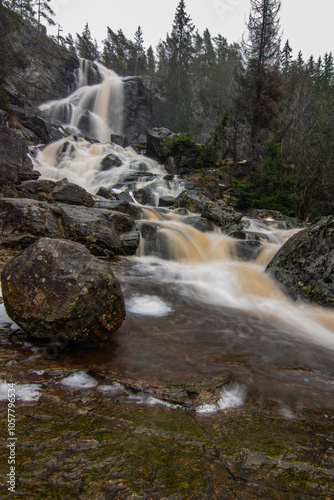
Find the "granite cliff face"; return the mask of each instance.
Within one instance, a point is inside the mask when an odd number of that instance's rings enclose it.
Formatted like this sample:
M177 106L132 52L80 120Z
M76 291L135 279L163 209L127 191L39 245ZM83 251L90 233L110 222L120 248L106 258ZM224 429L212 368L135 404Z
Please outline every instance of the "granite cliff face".
M79 59L64 48L56 44L45 34L21 18L6 9L1 8L0 27L2 42L6 52L4 56L7 61L4 86L10 97L12 103L19 105L28 103L37 105L46 100L64 97L76 87L75 71L79 66Z
M131 76L124 79L125 108L124 125L124 133L130 139L137 138L150 128L163 125L164 120L164 99L161 93L161 89L158 84L154 81L152 77L147 76L143 77L135 77Z

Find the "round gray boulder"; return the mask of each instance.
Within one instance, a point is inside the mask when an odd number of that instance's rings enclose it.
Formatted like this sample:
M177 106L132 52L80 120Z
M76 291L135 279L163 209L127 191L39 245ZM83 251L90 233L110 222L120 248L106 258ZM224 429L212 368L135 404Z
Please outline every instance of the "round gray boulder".
M4 303L7 313L18 326L31 335L38 338L49 338L60 337L76 343L105 342L113 332L119 328L125 317L124 300L120 286L108 264L91 255L85 247L77 243L65 240L41 238L14 258L5 266L1 278L2 291Z

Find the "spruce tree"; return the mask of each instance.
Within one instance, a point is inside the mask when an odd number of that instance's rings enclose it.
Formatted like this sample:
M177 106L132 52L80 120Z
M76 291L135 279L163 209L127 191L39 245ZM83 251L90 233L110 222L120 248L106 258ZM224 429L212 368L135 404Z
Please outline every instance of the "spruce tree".
M81 35L77 34L77 40L76 44L79 56L85 59L92 61L96 60L98 57L98 53L96 45L96 42L93 42L90 31L88 23L86 23L85 27Z
M242 46L246 63L246 71L240 79L240 93L238 103L239 109L244 115L250 128L250 136L249 141L253 151L253 156L257 157L263 150L265 136L273 127L280 114L284 93L284 81L279 71L280 53L280 25L279 15L281 4L280 0L251 0L251 11L247 25L248 31L248 41L243 40Z
M282 51L281 58L281 62L284 73L286 74L289 72L291 64L292 58L292 49L289 43L289 40L287 40Z
M334 84L334 65L332 52L325 54L323 62L323 76L324 84L328 87Z
M152 46L149 46L148 50L147 48L147 70L149 75L153 76L155 73L156 67L156 63L154 53Z
M168 62L167 47L167 43L163 41L160 40L157 46L157 74L162 77L166 77L168 73Z
M144 43L142 30L140 26L138 26L138 28L134 36L134 44L133 44L135 55L135 68L134 73L135 77L138 74L142 74L146 72L146 56L144 47Z
M175 14L171 36L167 38L167 42L169 54L169 59L168 72L166 84L167 90L167 104L166 117L168 126L178 132L190 130L191 122L191 100L192 102L191 87L189 77L189 65L193 55L192 36L194 28L191 19L187 14L184 0L180 0Z

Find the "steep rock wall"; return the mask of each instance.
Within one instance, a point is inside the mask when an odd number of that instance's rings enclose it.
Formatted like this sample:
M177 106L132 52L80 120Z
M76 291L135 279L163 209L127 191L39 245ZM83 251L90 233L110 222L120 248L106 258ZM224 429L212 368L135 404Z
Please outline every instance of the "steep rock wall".
M27 102L31 104L39 104L44 101L67 96L76 86L75 71L79 66L79 61L77 57L52 41L47 35L4 7L1 7L0 18L0 27L2 42L3 58L7 61L4 81L4 85L11 98L12 103L20 105Z

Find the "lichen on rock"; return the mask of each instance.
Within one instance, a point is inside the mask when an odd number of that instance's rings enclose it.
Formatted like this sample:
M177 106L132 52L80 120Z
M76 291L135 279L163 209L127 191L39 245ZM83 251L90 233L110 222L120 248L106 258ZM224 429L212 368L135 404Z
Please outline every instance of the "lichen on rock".
M77 243L65 240L41 238L18 255L5 266L1 278L3 298L7 313L19 327L34 337L50 339L57 337L77 343L91 342L95 343L104 342L119 328L125 317L125 309L123 295L119 284L108 264L91 255L85 247Z

